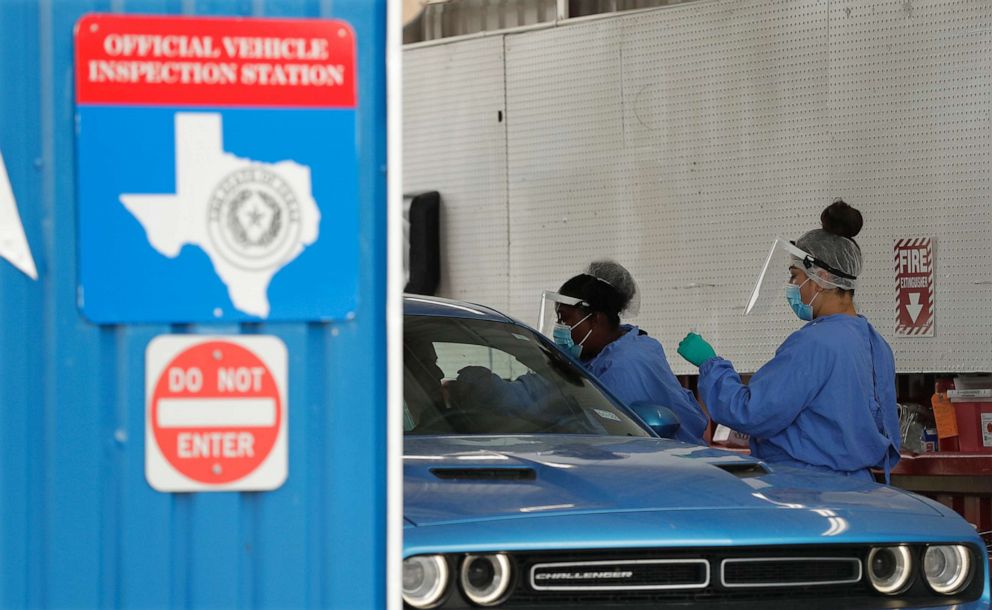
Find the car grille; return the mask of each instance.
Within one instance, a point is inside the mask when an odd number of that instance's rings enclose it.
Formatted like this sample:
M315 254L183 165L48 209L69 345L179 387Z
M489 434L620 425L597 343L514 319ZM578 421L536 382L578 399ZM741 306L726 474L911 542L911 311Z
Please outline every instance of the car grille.
M530 587L536 591L612 591L700 589L708 586L710 577L709 563L702 559L669 560L647 559L627 561L620 560L593 562L563 562L536 564L530 570Z
M814 586L858 583L862 577L862 562L858 557L841 558L789 557L787 558L760 558L726 559L721 562L721 583L727 588L764 587Z
M894 597L875 592L866 573L870 545L800 545L779 547L541 551L503 551L511 560L514 575L510 593L497 607L501 609L526 610L579 607L583 610L653 610L658 608L699 607L739 610L759 607L765 610L795 610L893 608L948 607L977 600L984 587L983 571L978 569L967 588L954 596L940 596L929 589L921 575L923 545L912 545L913 562L919 572L908 589ZM474 608L462 595L460 585L454 585L439 610ZM462 559L460 553L447 555L451 572L457 575ZM973 561L980 566L984 555L976 548L972 548Z
M979 573L967 589L953 598L936 595L918 577L909 589L895 598L875 592L868 579L865 566L871 547L867 545L813 545L781 547L544 551L520 551L507 553L514 564L515 582L507 599L498 607L516 610L546 610L550 608L580 607L584 610L643 610L650 608L698 607L734 609L760 607L765 610L843 608L850 610L881 607L902 608L942 606L974 600L980 595L983 584ZM456 589L441 610L470 607ZM921 557L917 547L915 565L920 565Z
M550 553L513 553L521 576L505 607L519 607L572 604L671 603L685 603L769 599L829 599L876 596L863 574L862 563L868 552L868 547L845 547L829 551L811 548L801 552L773 549L708 550L678 551L633 551Z

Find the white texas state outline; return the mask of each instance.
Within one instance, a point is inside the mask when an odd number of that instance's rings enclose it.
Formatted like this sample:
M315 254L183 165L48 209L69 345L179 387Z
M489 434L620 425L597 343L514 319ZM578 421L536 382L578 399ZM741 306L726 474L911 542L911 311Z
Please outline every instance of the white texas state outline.
M263 318L268 316L270 309L267 290L273 276L318 239L320 212L312 194L310 167L291 161L283 161L273 164L244 159L223 151L222 118L219 113L176 113L175 119L176 194L121 194L120 201L142 225L153 248L165 257L175 258L187 243L200 248L208 255L218 276L225 285L236 309ZM211 202L217 205L217 190L223 182L232 183L231 175L253 174L275 177L285 192L292 192L296 204L292 220L295 230L285 238L291 240L277 253L278 258L262 267L238 264L211 233L208 220L211 213Z

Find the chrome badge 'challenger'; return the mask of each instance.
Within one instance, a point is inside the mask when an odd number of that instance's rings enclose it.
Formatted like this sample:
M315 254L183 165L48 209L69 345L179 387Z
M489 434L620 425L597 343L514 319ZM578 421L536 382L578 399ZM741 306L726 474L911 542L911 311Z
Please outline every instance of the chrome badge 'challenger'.
M706 587L709 583L709 563L703 559L665 560L664 559L651 560L554 563L536 564L531 569L531 586L538 591L654 590L669 589L692 589Z

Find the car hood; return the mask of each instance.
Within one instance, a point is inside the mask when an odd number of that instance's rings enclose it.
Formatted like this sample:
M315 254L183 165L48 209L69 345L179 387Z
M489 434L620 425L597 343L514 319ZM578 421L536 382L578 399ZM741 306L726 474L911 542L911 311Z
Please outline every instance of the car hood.
M804 509L820 515L848 515L852 512L874 512L896 517L926 516L938 517L942 514L930 504L897 489L843 477L793 467L766 465L746 455L655 438L630 438L569 435L528 436L406 437L404 455L404 513L409 523L418 526L555 515L576 515L605 512Z

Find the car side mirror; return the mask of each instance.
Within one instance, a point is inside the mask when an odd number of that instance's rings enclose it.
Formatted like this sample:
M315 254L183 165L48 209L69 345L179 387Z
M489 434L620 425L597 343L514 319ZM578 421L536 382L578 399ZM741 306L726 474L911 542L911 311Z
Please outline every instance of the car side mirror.
M635 403L629 406L632 411L651 429L660 436L668 438L673 437L680 427L680 423L678 418L670 408L662 406L646 403Z

